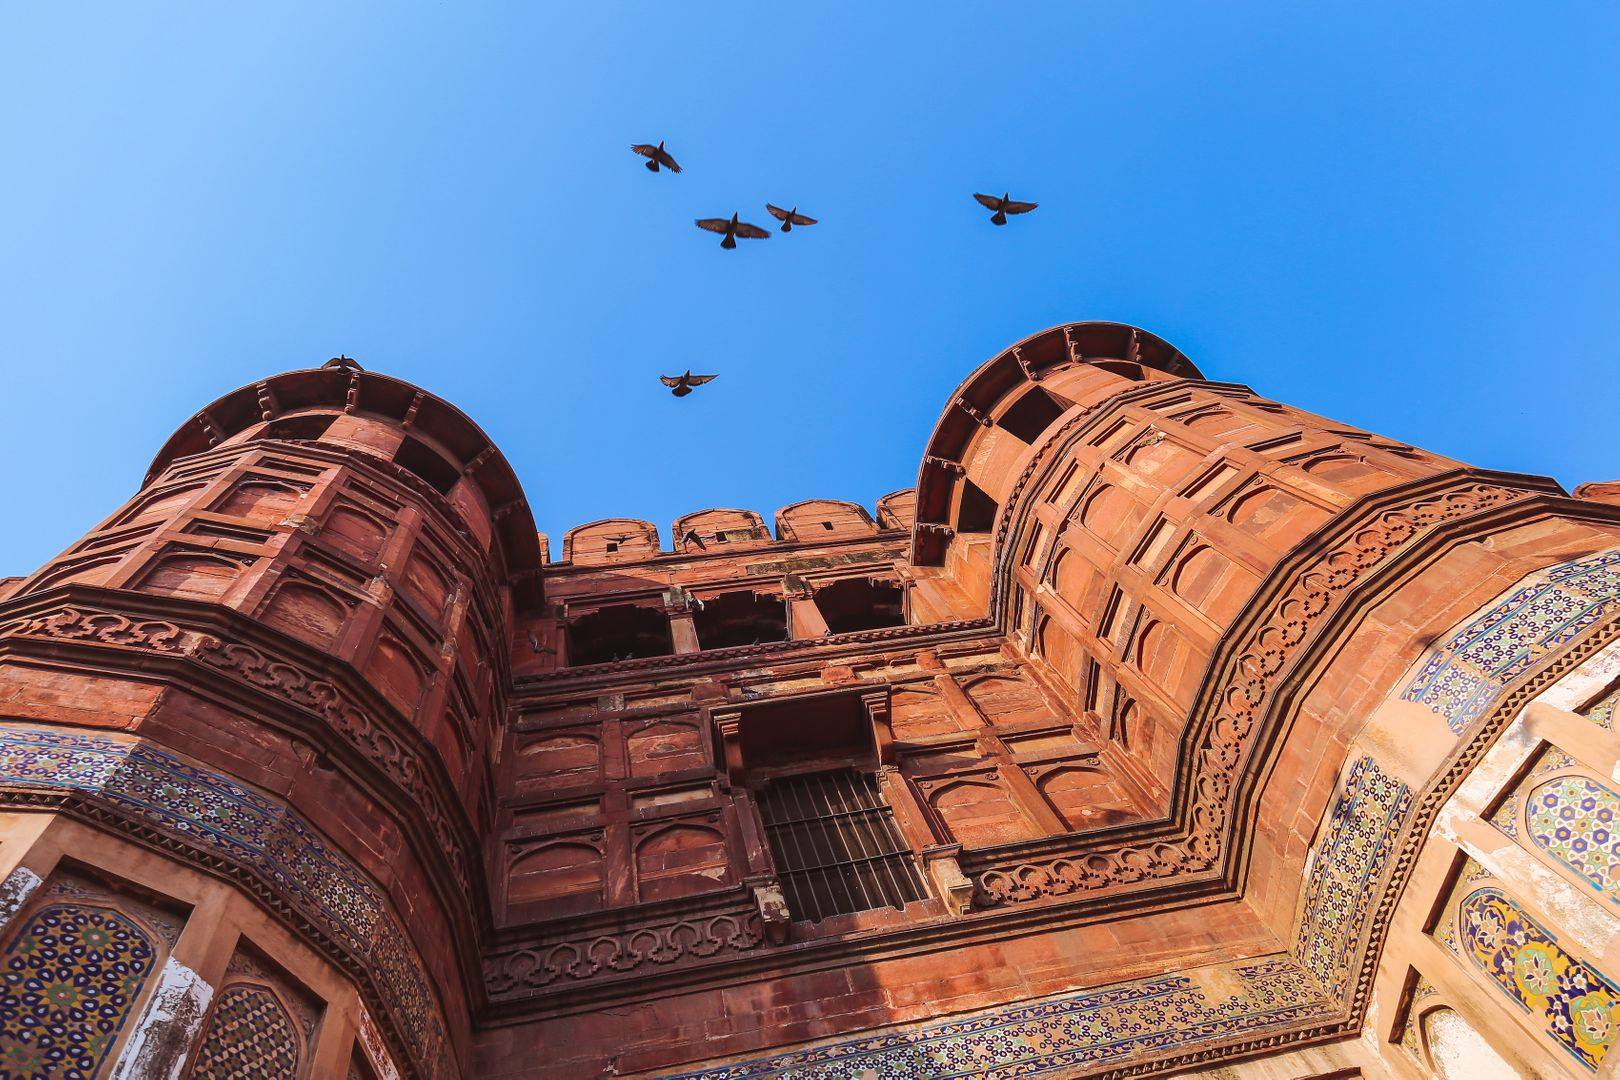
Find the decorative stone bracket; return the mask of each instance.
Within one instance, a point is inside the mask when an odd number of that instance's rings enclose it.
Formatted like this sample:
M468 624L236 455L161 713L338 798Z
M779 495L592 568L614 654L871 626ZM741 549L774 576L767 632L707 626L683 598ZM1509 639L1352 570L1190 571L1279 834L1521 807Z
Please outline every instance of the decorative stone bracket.
M962 844L932 846L923 850L922 859L939 896L953 916L961 916L972 910L973 904L974 884L962 871L959 861Z
M772 944L781 945L788 941L791 925L791 915L779 881L773 876L746 878L744 884L749 887L759 914L766 939Z

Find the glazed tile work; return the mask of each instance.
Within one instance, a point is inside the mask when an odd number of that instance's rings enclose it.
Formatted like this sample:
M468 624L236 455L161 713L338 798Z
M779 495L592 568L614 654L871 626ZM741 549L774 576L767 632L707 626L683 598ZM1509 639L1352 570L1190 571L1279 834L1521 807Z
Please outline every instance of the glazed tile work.
M1610 694L1583 712L1587 719L1605 730L1613 730L1616 707L1620 702L1620 690Z
M1355 939L1362 929L1399 833L1412 806L1413 796L1407 785L1383 772L1372 758L1364 755L1352 765L1309 867L1295 951L1304 965L1334 997L1344 995L1353 958L1358 955Z
M274 1080L296 1075L299 1061L299 1042L292 1018L270 990L253 984L239 983L227 987L221 994L208 1021L207 1032L198 1051L192 1077L213 1080Z
M1536 762L1515 791L1489 816L1489 821L1507 836L1517 839L1520 835L1519 825L1521 808L1526 794L1539 778L1560 770L1577 768L1577 762L1567 754L1553 746L1540 754Z
M1551 934L1498 888L1488 887L1471 892L1461 903L1458 915L1460 949L1512 1000L1537 1020L1554 1042L1589 1070L1596 1071L1611 1047L1620 1018L1620 988L1591 966L1565 952Z
M1422 1062L1421 1042L1419 1028L1425 1002L1437 995L1438 991L1427 979L1420 976L1413 990L1402 1027L1401 1044L1417 1061Z
M1580 876L1611 901L1620 900L1620 878L1615 874L1620 862L1620 797L1606 786L1585 776L1565 775L1543 783L1530 793L1526 813L1526 826L1530 841Z
M995 1080L1012 1077L1063 1076L1102 1065L1162 1055L1216 1039L1259 1035L1272 1029L1331 1015L1338 1006L1291 957L1281 956L1235 967L1243 993L1213 1002L1191 977L1174 975L1083 991L1038 1003L977 1013L946 1022L804 1049L768 1057L684 1073L668 1080L760 1080L772 1076L803 1080L915 1080L926 1077Z
M157 827L258 877L340 943L366 961L419 1060L427 1063L429 1074L442 1075L445 1038L434 994L404 931L375 886L350 862L327 844L313 828L284 805L146 743L93 734L8 727L0 730L0 788L77 793L146 826Z
M153 941L130 919L109 909L75 904L53 904L37 910L6 943L0 976L0 1078L73 1078L94 1076L131 1014L134 1003L157 960Z
M1532 574L1426 654L1416 675L1402 697L1425 705L1442 717L1453 732L1460 735L1470 723L1482 715L1499 693L1541 660L1565 646L1604 617L1620 609L1620 551L1611 551L1565 563Z

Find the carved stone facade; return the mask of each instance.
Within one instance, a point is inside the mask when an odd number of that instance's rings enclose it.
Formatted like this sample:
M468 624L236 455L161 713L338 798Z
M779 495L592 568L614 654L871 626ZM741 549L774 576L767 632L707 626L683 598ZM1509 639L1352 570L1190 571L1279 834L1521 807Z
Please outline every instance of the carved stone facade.
M950 393L912 488L865 507L818 498L776 512L705 509L672 523L609 519L569 530L554 561L509 465L474 423L429 393L346 362L279 375L227 395L181 426L129 503L43 568L0 586L0 1075L406 1077L1119 1076L1220 1066L1244 1075L1443 1076L1463 1060L1527 1072L1601 1074L1619 1024L1620 764L1620 509L1602 483L1569 495L1549 479L1479 470L1203 378L1189 359L1144 330L1091 322L1044 331L995 356Z

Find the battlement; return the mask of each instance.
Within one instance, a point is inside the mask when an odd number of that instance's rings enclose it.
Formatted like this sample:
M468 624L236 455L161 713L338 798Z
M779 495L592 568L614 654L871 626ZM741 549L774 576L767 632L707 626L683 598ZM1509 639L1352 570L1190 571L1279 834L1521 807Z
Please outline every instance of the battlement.
M683 515L671 524L667 549L656 523L641 519L608 517L577 526L564 533L560 563L578 567L618 566L662 558L733 554L761 549L873 538L892 532L909 531L915 515L915 490L903 489L879 498L874 514L857 503L832 499L807 499L778 509L773 516L774 531L757 511L734 508L710 508ZM541 534L541 550L549 550L549 538Z

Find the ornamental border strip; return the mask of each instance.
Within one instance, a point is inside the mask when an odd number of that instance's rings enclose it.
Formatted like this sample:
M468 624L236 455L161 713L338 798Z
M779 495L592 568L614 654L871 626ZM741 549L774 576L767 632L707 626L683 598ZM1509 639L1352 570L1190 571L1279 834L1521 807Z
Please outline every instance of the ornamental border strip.
M90 646L153 651L182 661L190 660L321 720L323 730L335 732L348 746L405 793L427 821L432 836L461 890L477 890L465 841L453 823L461 813L444 789L444 780L435 773L421 735L408 723L381 724L337 681L319 677L294 660L269 656L262 648L242 641L226 641L215 632L167 619L99 610L65 596L59 602L0 624L0 641L32 640L55 641ZM420 745L407 745L412 736Z

